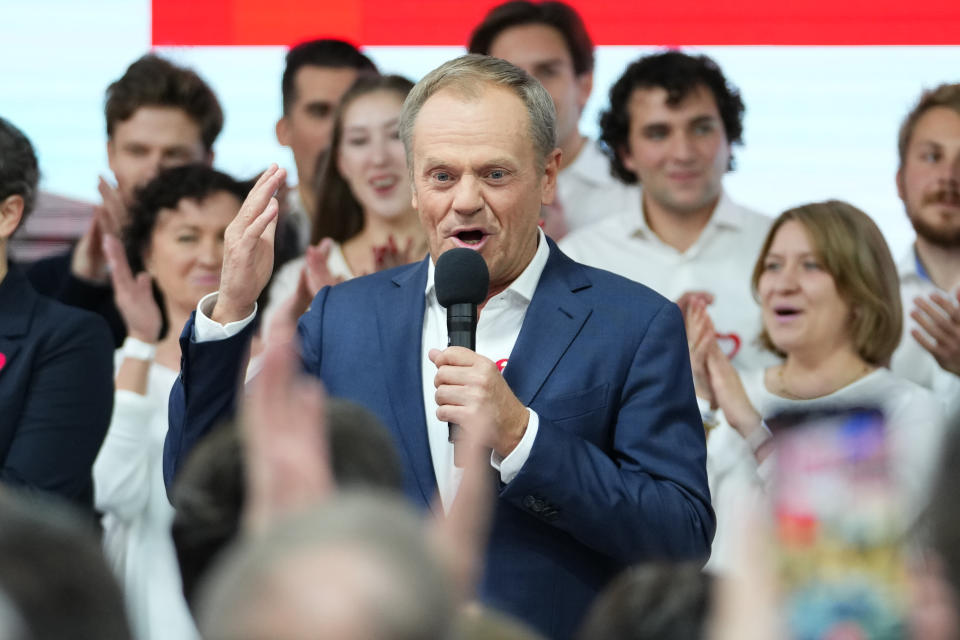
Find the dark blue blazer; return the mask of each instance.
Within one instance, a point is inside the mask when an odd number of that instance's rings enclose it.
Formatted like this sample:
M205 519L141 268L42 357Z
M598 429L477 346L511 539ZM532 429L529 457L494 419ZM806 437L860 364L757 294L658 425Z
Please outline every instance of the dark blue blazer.
M481 590L482 600L523 619L553 639L571 637L592 599L616 573L634 562L656 559L707 559L715 526L706 477L704 432L695 400L683 323L678 307L641 284L570 261L551 241L549 258L504 374L515 395L540 415L539 432L528 460L512 483L500 487ZM427 261L358 279L321 291L299 324L305 369L322 379L330 394L354 400L375 412L395 436L406 473L405 492L414 503L428 509L437 489L425 427L421 369L421 341ZM168 483L184 455L215 419L233 405L243 340L233 339L219 343L185 344L182 380L172 391L165 467Z
M68 306L39 295L17 268L12 268L0 284L0 414L0 479L3 483L57 494L87 508L93 507L92 466L109 426L113 400L113 342L106 323L95 314Z

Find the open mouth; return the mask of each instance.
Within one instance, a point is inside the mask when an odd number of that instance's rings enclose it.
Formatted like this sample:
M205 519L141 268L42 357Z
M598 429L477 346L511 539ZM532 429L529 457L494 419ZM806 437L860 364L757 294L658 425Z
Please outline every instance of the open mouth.
M396 176L381 176L370 180L370 183L373 188L380 191L385 191L391 189L397 184L398 180Z
M783 318L787 318L794 317L800 314L801 312L800 310L795 308L789 307L775 307L774 312L778 317Z
M476 246L482 243L485 236L482 230L467 230L459 232L455 236L455 238L465 245L472 246Z

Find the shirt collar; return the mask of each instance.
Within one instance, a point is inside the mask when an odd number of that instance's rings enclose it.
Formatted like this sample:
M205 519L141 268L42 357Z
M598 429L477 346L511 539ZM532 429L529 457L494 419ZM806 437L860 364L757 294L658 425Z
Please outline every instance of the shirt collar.
M501 295L509 293L518 295L527 302L531 301L547 262L549 254L549 249L545 234L538 227L538 245L534 256L528 265ZM436 301L435 290L435 265L432 256L428 263L428 271L425 291L425 295L430 303Z
M918 255L915 244L911 244L909 250L902 256L897 265L898 273L901 279L910 278L915 278L930 282L929 276Z
M741 208L731 200L725 191L721 191L720 196L708 223L704 228L703 232L712 227L723 227L737 230L744 226L744 214ZM639 237L649 237L654 235L643 214L642 197L632 199L630 208L626 211L624 219L627 223L628 229L628 235Z
M610 175L610 160L604 153L597 141L587 138L577 156L571 164L565 168L563 172L569 172L590 183L604 184L608 181L602 178Z

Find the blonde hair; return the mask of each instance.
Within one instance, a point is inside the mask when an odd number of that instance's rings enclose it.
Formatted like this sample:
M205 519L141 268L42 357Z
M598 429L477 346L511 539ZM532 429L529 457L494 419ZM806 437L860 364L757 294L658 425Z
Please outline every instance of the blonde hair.
M780 227L788 221L797 221L803 226L823 267L834 279L839 295L851 308L851 317L847 328L857 353L864 361L877 366L886 366L900 341L903 318L897 270L889 249L879 228L867 214L846 202L832 200L808 204L785 211L775 220L768 233L753 271L751 282L755 299L767 254ZM781 356L786 355L775 346L764 327L759 339L762 346Z

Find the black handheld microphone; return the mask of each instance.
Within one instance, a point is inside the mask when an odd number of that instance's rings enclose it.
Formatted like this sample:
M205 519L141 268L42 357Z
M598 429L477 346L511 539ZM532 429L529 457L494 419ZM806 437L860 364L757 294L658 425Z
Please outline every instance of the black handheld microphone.
M437 261L435 269L435 289L438 303L447 309L448 346L460 346L475 350L476 346L476 331L478 319L478 307L486 298L489 285L489 273L485 261L478 252L465 248L453 248L441 254ZM456 466L461 466L456 442L460 439L460 426L449 422L449 442L454 443L454 458Z

